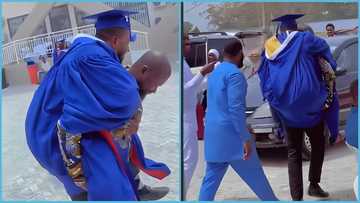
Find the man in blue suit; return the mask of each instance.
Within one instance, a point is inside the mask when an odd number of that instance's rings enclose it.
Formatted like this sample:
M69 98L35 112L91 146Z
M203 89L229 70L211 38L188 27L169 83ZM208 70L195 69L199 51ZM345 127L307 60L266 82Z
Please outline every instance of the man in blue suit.
M208 109L205 120L205 159L207 163L206 172L201 188L199 200L213 200L217 190L226 171L229 165L234 169L237 173L249 186L261 200L277 200L265 175L256 152L254 141L246 126L245 115L246 106L245 102L247 87L247 83L245 78L240 69L243 65L243 57L242 46L240 41L234 41L225 46L224 51L224 61L209 75L208 82Z

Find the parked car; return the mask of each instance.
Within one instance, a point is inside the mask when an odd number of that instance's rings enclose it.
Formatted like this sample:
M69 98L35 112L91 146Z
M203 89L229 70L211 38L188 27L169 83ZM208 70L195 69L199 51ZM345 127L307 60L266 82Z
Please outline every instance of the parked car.
M187 61L192 70L196 72L197 68L204 65L208 63L207 58L207 54L210 49L216 49L219 51L220 55L220 60L222 60L223 54L223 49L225 45L237 39L235 36L231 36L224 32L206 32L202 33L189 33L191 47L191 51L189 55L189 58L187 58Z

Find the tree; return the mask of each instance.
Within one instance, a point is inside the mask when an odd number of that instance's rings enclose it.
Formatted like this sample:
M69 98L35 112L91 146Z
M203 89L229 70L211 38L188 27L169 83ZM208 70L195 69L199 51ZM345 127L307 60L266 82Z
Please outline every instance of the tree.
M341 19L357 18L358 7L356 3L224 3L222 4L209 4L207 9L204 13L206 18L209 19L209 24L215 27L215 29L220 31L237 29L242 30L254 28L259 28L263 26L269 26L271 23L271 19L275 17L290 13L303 13L306 15L298 21L303 23L307 22L311 22Z
M195 27L192 23L185 21L183 25L184 33L188 33L191 32L196 33L200 32L200 30L196 25Z

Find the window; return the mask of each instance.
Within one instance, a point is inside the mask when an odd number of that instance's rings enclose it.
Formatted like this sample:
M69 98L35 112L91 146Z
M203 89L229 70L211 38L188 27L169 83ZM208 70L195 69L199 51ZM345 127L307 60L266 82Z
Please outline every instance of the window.
M195 67L202 66L206 64L207 57L206 46L206 42L191 42L191 45L189 57L188 56L187 61L190 67Z
M47 33L45 22L45 19L42 24L38 25L38 27L34 30L33 35L38 35Z
M80 26L78 27L88 25L94 23L94 22L90 20L82 19L84 17L88 15L89 14L87 14L84 12L76 8L74 8L75 12L76 19L77 23L77 26Z
M17 30L25 20L28 15L27 13L26 15L18 16L13 18L9 18L8 20L9 30L11 38L14 36ZM45 34L47 32L45 23L45 19L42 24L38 25L38 27L34 30L33 35Z
M12 39L15 34L20 25L22 24L27 16L27 14L25 15L19 16L11 18L8 19L8 23L10 35L10 36Z
M222 61L223 59L223 50L226 45L234 41L236 41L239 39L235 38L216 38L214 39L210 39L208 42L208 50L213 49L215 49L219 51L220 55L219 60Z
M343 49L337 61L338 70L346 70L350 72L354 72L357 67L358 61L358 54L357 43L354 43L350 45Z
M66 29L71 28L71 26L69 14L67 5L63 5L63 6L54 7L49 14L51 27L53 32L54 32Z

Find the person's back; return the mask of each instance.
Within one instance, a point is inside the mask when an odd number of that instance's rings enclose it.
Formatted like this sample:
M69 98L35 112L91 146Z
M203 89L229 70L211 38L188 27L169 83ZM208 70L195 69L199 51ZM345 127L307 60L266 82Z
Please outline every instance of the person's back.
M318 136L323 134L325 124L337 125L338 104L336 99L327 107L328 91L326 84L326 80L323 79L322 70L318 60L322 58L331 64L332 68L336 69L336 64L332 56L329 46L326 41L308 32L299 32L297 26L296 19L302 17L304 14L288 14L273 19L274 22L280 22L279 26L281 33L267 40L258 74L261 81L261 87L264 98L268 101L271 108L275 110L281 121L285 129L287 138L288 160L288 174L291 197L295 201L303 200L302 154L303 138L305 132L309 139L312 147L309 171L309 180L308 195L325 198L330 195L320 187L320 183L325 146L325 136ZM337 135L337 129L333 128L329 141L333 143ZM328 111L323 111L326 107Z
M281 116L290 126L309 127L309 123L316 123L320 120L322 115L321 111L327 97L327 92L325 86L325 81L322 80L321 69L318 62L318 57L321 56L335 68L336 64L331 55L330 51L327 52L323 49L330 49L326 41L316 36L309 32L303 32L293 31L292 33L284 32L269 39L265 44L265 49L259 74L264 97L269 101L273 108L280 112ZM303 108L295 108L300 106Z
M205 155L207 161L219 161L241 159L242 155L242 145L245 140L242 139L242 135L239 135L236 130L233 122L234 122L231 112L231 108L229 105L229 97L231 97L232 92L230 92L228 84L230 79L234 77L238 78L242 88L236 91L241 91L243 95L246 95L247 84L245 78L238 67L230 62L224 61L209 75L208 82L208 95L207 99L208 107L205 120ZM238 98L239 105L245 105L245 98ZM245 114L245 109L243 109L243 113ZM234 148L228 146L236 146Z
M245 115L246 107L247 82L243 74L240 69L243 65L244 58L243 47L240 41L232 41L224 47L224 60L210 75L208 79L208 110L205 121L205 150L206 170L200 191L199 198L200 201L210 201L214 199L217 190L228 167L231 166L235 171L249 186L261 200L277 200L263 171L257 154L254 141L247 128Z

